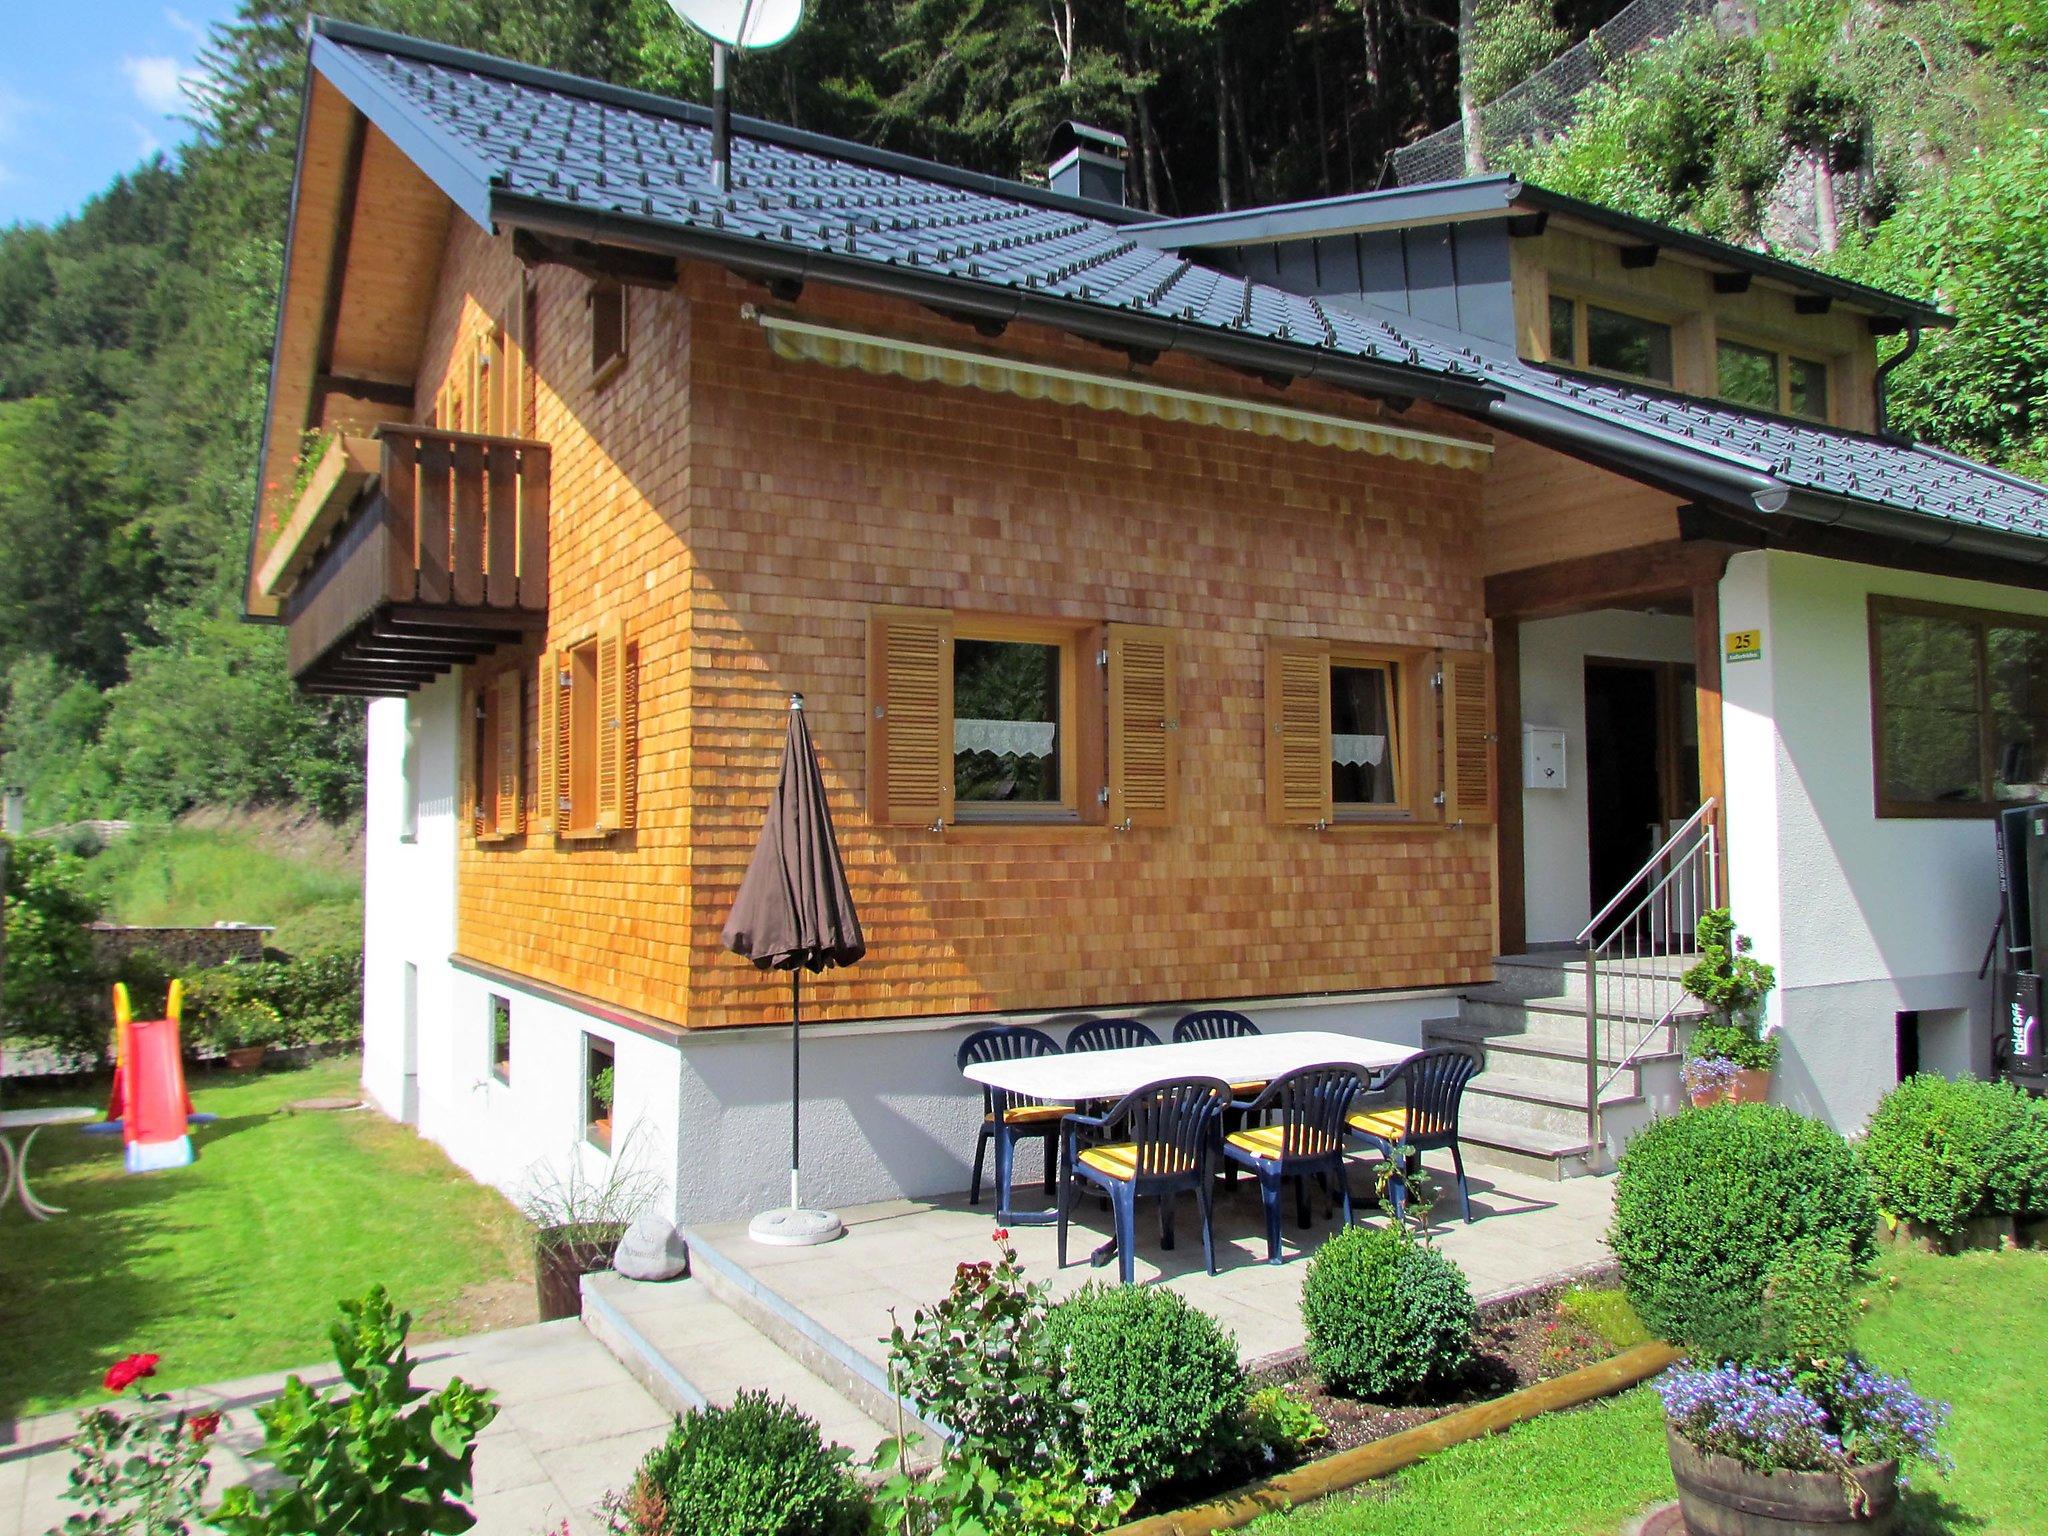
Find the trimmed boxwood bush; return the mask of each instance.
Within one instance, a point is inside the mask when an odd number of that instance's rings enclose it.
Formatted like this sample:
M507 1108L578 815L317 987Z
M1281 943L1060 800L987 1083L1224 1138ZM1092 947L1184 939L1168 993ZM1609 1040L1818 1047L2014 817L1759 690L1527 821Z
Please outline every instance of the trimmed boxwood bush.
M1785 1253L1805 1246L1836 1252L1859 1264L1872 1253L1876 1213L1865 1179L1844 1138L1832 1128L1777 1104L1714 1104L1658 1121L1633 1138L1619 1163L1610 1240L1631 1302L1647 1327L1676 1342L1703 1343L1730 1325L1754 1320L1772 1271Z
M2048 1107L2037 1104L2013 1084L1921 1074L1907 1079L1884 1096L1872 1116L1859 1156L1881 1209L1950 1236L1975 1215L2022 1215L2048 1210Z
M1320 1247L1305 1275L1301 1304L1310 1362L1332 1390L1378 1400L1402 1399L1454 1381L1468 1368L1475 1311L1467 1279L1453 1261L1398 1229L1353 1228L1334 1235Z
M1048 1370L1075 1409L1073 1454L1091 1482L1145 1492L1210 1473L1236 1448L1246 1386L1234 1335L1173 1291L1155 1287L1111 1286L1095 1281L1050 1309L1038 1334Z
M848 1468L848 1453L824 1446L817 1423L791 1406L758 1391L742 1390L730 1407L693 1411L677 1419L664 1442L646 1455L627 1493L617 1499L613 1527L631 1536L865 1536L869 1519L867 1495Z

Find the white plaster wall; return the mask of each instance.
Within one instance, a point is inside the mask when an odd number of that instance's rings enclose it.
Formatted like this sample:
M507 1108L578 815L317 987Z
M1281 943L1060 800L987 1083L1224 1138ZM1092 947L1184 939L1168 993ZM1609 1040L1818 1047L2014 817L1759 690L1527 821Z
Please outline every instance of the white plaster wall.
M1523 789L1525 882L1528 940L1533 944L1570 942L1591 918L1586 767L1584 668L1587 657L1691 663L1695 657L1690 615L1662 615L1616 610L1527 622L1520 629L1523 723L1566 731L1566 789Z
M954 1061L959 1042L986 1019L944 1024L928 1021L806 1026L802 1037L804 1201L839 1207L895 1198L958 1194L967 1188L981 1111L979 1093L960 1076ZM678 1219L691 1224L736 1219L787 1201L789 1042L786 1028L709 1030L686 1040L682 1061ZM1420 1046L1424 1021L1456 1013L1450 994L1430 994L1217 1004L1240 1009L1267 1031L1335 1029ZM1174 1021L1202 1003L1131 1012L1168 1039ZM1020 1149L1019 1180L1037 1177L1037 1152ZM1049 1021L1040 1025L1064 1041L1067 1024Z
M444 677L407 699L377 699L369 705L365 831L365 959L364 1088L373 1102L396 1119L405 1115L404 966L408 960L419 967L418 1015L419 1123L428 1128L446 1113L448 1086L444 1070L451 1002L446 959L454 947L460 683ZM415 836L403 837L404 761L408 709L417 717L419 729L419 795Z
M1969 1028L1948 1017L1926 1065L1989 1070L1989 984L1975 977L1998 910L1994 836L1990 820L1876 817L1867 600L1871 592L2048 615L2048 594L1781 553L1750 552L1734 558L1722 586L1722 628L1761 630L1763 658L1724 669L1731 900L1738 924L1781 971L1772 1015L1785 1031L1786 1049L1774 1096L1853 1131L1895 1078L1894 1019L1899 1010L1969 1010Z

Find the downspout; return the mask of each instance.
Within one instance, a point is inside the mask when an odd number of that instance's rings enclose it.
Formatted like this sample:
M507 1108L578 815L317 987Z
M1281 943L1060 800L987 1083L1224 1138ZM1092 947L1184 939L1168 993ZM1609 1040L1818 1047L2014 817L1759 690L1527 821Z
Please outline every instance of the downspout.
M1878 366L1874 383L1874 395L1876 430L1880 437L1892 437L1888 420L1887 384L1890 373L1913 356L1922 340L1923 328L1919 323L1909 323L1907 329L1907 342L1899 351Z

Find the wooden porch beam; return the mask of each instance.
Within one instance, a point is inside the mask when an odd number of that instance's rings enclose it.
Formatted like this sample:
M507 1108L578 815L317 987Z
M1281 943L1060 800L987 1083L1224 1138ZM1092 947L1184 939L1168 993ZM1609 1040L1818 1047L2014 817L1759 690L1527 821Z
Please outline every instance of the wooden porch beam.
M1684 598L1701 580L1718 580L1737 545L1716 540L1681 538L1494 575L1484 579L1485 605L1489 617L1528 620L1664 598Z
M1772 519L1768 522L1743 520L1711 508L1687 505L1679 510L1680 533L1683 539L1717 542L1731 548L1772 549L1893 569L1935 574L2037 590L2048 590L2048 567L1903 539L1894 539L1788 517Z
M342 183L327 272L327 283L315 356L315 380L308 408L307 423L316 426L321 420L328 392L321 382L333 373L334 355L356 213L368 127L367 119L361 111L351 110Z
M542 237L524 229L514 231L514 254L525 265L562 265L589 278L615 281L625 286L673 289L678 277L678 264L673 257L579 240Z
M336 394L359 401L410 411L415 404L415 390L411 383L363 377L321 373L314 382L314 414L316 420L328 397Z
M1498 804L1496 815L1497 953L1522 954L1527 946L1525 871L1525 829L1522 778L1522 709L1520 689L1520 623L1509 616L1492 622L1495 683L1495 778Z
M1718 806L1713 818L1719 855L1715 873L1715 888L1708 894L1714 905L1726 905L1728 885L1727 810L1723 722L1721 622L1718 579L1702 580L1691 590L1700 792L1703 804L1711 796Z

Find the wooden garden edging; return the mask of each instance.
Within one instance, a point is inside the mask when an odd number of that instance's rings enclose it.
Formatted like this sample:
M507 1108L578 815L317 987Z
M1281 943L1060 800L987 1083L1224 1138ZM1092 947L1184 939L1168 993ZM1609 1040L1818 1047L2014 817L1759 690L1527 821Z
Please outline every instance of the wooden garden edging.
M1140 1519L1117 1528L1109 1536L1194 1536L1241 1527L1259 1517L1399 1471L1435 1452L1512 1427L1542 1414L1572 1407L1637 1386L1679 1360L1682 1352L1665 1343L1654 1341L1633 1347L1612 1358L1248 1485L1213 1502Z

